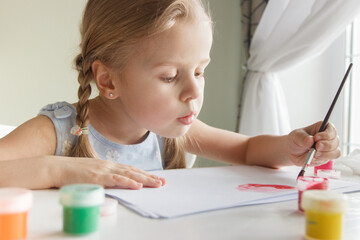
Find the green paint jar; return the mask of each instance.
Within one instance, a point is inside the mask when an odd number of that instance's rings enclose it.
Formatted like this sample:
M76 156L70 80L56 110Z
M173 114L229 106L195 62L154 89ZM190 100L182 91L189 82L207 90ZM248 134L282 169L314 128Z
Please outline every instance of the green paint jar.
M99 185L89 184L73 184L62 187L59 192L60 196L60 203L63 207L63 231L70 234L80 235L84 234L88 234L97 231L98 229L100 213L100 206L104 201L104 196L105 196L103 187Z

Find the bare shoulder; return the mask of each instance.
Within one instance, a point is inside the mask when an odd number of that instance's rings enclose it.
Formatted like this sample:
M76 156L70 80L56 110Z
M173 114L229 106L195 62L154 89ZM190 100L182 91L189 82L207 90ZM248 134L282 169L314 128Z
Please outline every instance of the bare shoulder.
M48 117L44 116L38 116L24 123L18 127L9 134L0 140L0 160L9 160L22 158L26 158L38 156L49 155L54 155L56 148L56 133L55 128L52 122Z

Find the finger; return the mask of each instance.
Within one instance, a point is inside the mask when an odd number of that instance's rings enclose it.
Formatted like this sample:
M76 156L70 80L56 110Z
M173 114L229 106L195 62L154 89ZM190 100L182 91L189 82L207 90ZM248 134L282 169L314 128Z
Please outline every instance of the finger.
M137 190L142 188L143 186L143 184L136 181L127 177L115 174L105 174L101 176L99 180L100 181L99 184L104 185L102 186L109 187L124 188Z
M144 186L149 187L159 187L165 185L165 179L149 173L145 171L135 167L123 164L117 163L116 163L112 169L112 172L121 175L125 176L143 184Z
M319 130L321 126L322 122L323 121L319 121L315 123L304 128L304 130L307 134L311 135L315 135Z
M160 178L161 182L162 182L162 186L163 186L167 183L166 182L165 178Z
M132 169L126 168L128 169L120 169L115 172L115 173L119 175L124 176L131 179L135 181L143 184L143 186L150 187L158 187L162 186L162 182L160 178L154 178L153 175L151 175L145 172L145 174L144 174L140 172L131 170Z
M339 147L340 141L339 137L338 136L334 139L329 141L325 140L320 141L316 143L316 150L320 152L326 152L335 150Z
M310 165L311 167L316 166L322 165L327 163L329 160L327 159L321 159L313 158L313 160L312 160Z
M326 139L327 140L332 140L336 138L337 136L337 131L333 124L332 123L328 123L327 127L326 127L325 131L316 133L314 136L315 141L318 141Z
M125 171L127 169L134 172L145 175L146 176L150 177L157 180L161 180L161 178L155 175L149 173L141 169L131 166L123 164L120 164L118 163L117 169L119 169L120 166L120 169L124 169Z
M296 129L298 130L294 130L291 134L292 137L291 137L293 145L294 146L290 148L294 150L294 154L300 154L304 153L304 150L308 150L313 145L314 141L313 136L309 135L307 132L302 129Z
M316 152L314 157L317 159L324 160L328 160L335 159L341 156L341 152L339 148L334 149L336 150L323 152L318 151Z

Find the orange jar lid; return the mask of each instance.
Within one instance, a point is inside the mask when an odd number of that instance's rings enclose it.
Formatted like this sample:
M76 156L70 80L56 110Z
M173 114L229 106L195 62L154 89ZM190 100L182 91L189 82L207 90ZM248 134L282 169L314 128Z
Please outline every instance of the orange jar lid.
M33 202L33 195L31 191L27 189L21 188L9 187L11 188L0 188L0 214L7 214L25 212L29 211L32 206Z

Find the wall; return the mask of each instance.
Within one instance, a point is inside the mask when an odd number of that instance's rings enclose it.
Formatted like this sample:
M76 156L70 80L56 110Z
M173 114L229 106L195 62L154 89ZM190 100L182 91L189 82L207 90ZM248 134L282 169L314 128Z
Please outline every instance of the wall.
M30 118L36 116L40 108L48 103L64 100L74 102L77 98L76 94L78 85L76 78L77 74L73 68L72 61L77 53L80 36L79 27L83 7L86 0L34 0L30 1L24 0L0 0L0 124L18 125Z
M240 88L239 80L241 79L243 72L241 68L241 62L243 62L241 31L241 12L239 0L230 0L224 1L210 0L211 15L215 24L213 45L211 55L211 62L205 72L206 77L204 106L199 116L199 119L210 125L229 130L235 132L236 126L237 111ZM195 167L202 167L219 165L223 165L216 162L198 157L196 162Z

